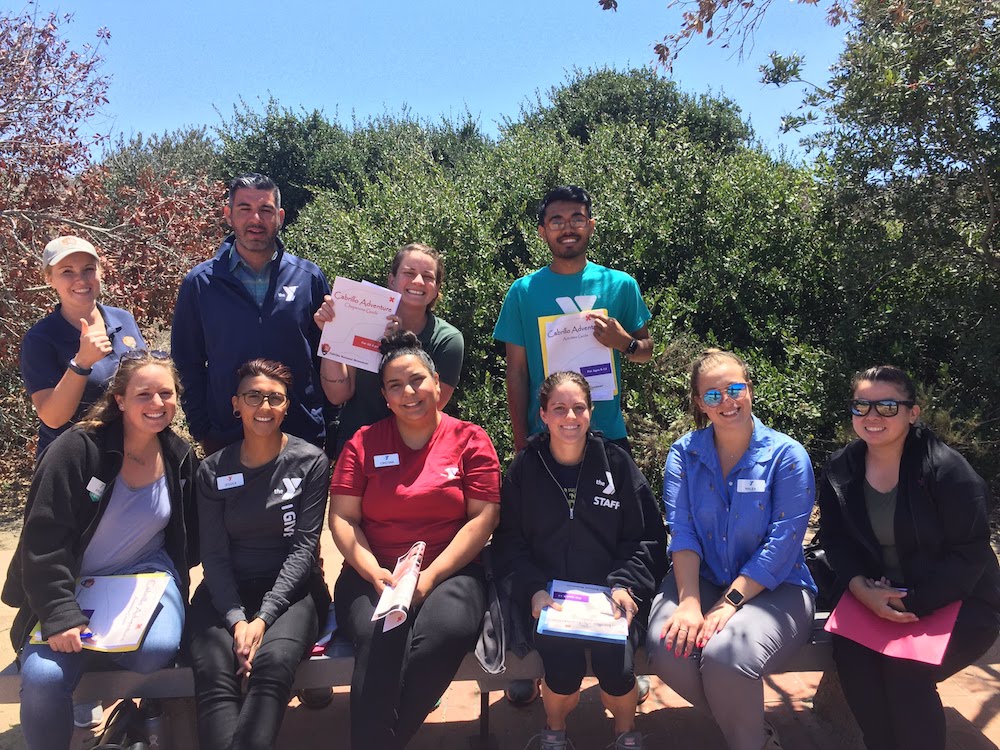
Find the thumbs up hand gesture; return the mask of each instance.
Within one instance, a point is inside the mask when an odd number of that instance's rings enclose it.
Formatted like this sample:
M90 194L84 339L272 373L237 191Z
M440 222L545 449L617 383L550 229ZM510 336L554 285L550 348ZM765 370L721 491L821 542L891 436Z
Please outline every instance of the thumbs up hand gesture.
M91 327L85 319L80 319L81 327L80 343L78 353L74 359L80 367L89 368L112 351L112 346L104 325Z

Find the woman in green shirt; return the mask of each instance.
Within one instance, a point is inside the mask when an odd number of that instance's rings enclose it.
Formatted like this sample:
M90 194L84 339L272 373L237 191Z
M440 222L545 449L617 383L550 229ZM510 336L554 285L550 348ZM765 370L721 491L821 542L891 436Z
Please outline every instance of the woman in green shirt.
M414 333L433 361L440 378L441 395L438 404L440 410L446 406L459 382L464 355L464 338L456 328L434 314L433 309L439 298L445 275L443 259L437 249L421 243L409 243L396 251L388 277L388 287L400 293L400 303L395 315L388 316L386 335L399 330L408 330ZM390 415L376 374L324 358L321 365L321 382L327 398L333 405L343 404L334 457L339 454L343 446L360 427L371 424ZM320 328L335 317L334 303L328 295L314 317Z

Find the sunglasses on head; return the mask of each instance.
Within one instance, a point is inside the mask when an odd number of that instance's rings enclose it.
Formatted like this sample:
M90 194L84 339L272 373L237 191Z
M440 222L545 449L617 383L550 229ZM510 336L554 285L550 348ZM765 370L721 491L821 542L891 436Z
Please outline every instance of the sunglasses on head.
M132 349L122 354L119 358L121 362L132 360L140 360L148 356L156 360L166 360L170 358L170 354L162 350L154 350Z
M722 390L716 389L710 389L703 394L701 398L705 406L712 407L718 406L723 401L723 394L734 400L739 400L743 398L747 391L748 383L732 383Z
M877 414L884 417L892 417L897 415L900 405L911 407L915 406L915 401L911 400L907 400L885 399L874 401L863 399L853 399L848 402L850 412L854 416L862 417L868 415L873 406Z

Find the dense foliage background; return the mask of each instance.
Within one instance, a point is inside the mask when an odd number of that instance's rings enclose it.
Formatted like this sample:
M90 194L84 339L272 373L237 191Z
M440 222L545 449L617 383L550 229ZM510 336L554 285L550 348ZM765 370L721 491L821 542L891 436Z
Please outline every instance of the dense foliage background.
M624 367L623 400L639 463L657 488L667 447L693 424L686 413L686 365L697 350L710 344L738 350L753 366L758 416L804 443L818 465L849 437L845 403L851 373L873 363L892 362L910 370L919 382L926 418L1000 490L996 453L1000 432L1000 403L993 397L1000 356L996 189L1000 172L1000 47L996 15L955 0L914 0L906 18L895 17L883 3L863 1L831 85L811 101L827 122L806 165L763 150L737 108L726 99L683 93L657 71L579 70L553 90L537 94L490 139L471 116L428 123L404 113L345 125L316 112L289 110L273 99L256 107L244 103L215 126L106 144L99 163L62 170L62 196L82 185L101 201L94 224L121 224L162 241L167 224L179 250L143 253L137 275L127 276L132 251L113 236L91 232L115 268L107 302L138 310L141 325L155 327L168 320L183 269L212 253L222 233L220 180L249 169L269 174L279 182L289 216L283 239L294 252L317 262L327 274L384 282L393 250L410 240L429 243L444 253L448 271L439 313L466 334L464 378L448 410L487 428L502 455L510 454L501 351L490 336L504 295L513 279L548 262L548 251L535 234L535 205L546 190L557 183L581 183L594 196L597 227L591 258L636 276L653 313L654 362ZM33 422L20 384L13 345L0 348L0 414L0 435L8 497L23 497ZM46 294L25 271L5 281L0 311L13 344L40 313ZM3 267L28 269L46 236L36 226L34 234L3 246ZM43 227L48 234L82 227L55 218ZM34 299L30 314L11 315L13 300ZM795 79L794 61L782 61L785 80ZM946 20L960 9L963 32Z

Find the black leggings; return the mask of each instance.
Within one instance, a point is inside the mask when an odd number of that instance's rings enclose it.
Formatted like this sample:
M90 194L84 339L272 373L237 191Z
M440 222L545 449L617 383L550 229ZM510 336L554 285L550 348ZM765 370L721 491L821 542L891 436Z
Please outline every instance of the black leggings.
M417 610L404 624L386 633L382 631L383 621L372 623L371 618L378 600L374 586L345 564L335 586L334 600L338 625L354 643L355 661L351 687L351 747L357 750L372 748L391 750L405 747L448 687L465 657L475 646L485 610L485 580L482 565L472 563L436 586Z
M554 692L561 695L573 695L579 690L587 669L586 650L590 650L591 664L603 692L611 696L619 697L628 694L635 685L634 663L635 649L644 637L644 629L640 627L641 615L637 615L630 626L628 640L623 644L588 642L564 637L542 635L534 631L534 646L542 660L545 672L545 683Z
M307 590L266 630L261 644L254 658L246 698L241 692L241 678L236 675L237 663L233 648L233 636L212 603L208 588L203 582L195 593L188 618L191 657L195 683L199 745L202 750L262 750L273 747L287 706L298 665L316 640L318 627L317 606ZM247 612L256 612L264 595L274 582L256 581L238 584L239 594Z
M916 748L928 750L944 750L946 743L946 719L936 685L971 664L990 648L999 633L996 614L980 600L970 599L964 602L942 663L938 666L911 660L886 656L840 636L833 636L834 657L847 701L863 733L867 750L890 750Z

